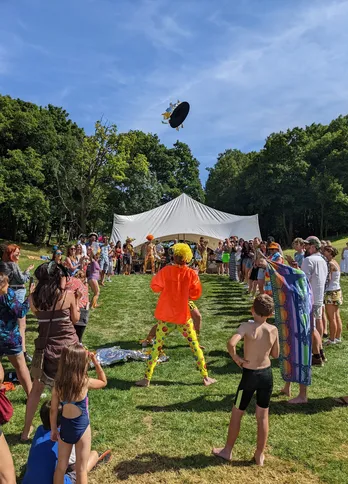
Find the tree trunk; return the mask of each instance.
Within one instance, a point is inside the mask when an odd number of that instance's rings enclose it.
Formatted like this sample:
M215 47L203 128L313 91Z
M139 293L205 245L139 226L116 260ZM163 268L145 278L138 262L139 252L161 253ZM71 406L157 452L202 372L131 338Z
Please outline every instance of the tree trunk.
M81 194L81 206L80 221L80 225L81 231L84 235L86 232L86 202L85 198L83 194Z
M321 207L320 225L320 239L323 239L324 229L324 205L322 202Z

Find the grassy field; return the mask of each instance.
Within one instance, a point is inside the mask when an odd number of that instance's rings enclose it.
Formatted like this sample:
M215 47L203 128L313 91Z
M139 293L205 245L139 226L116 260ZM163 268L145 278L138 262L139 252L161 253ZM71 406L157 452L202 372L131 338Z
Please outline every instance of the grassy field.
M144 364L140 362L123 363L107 369L108 385L103 391L90 391L90 410L93 435L93 448L99 451L112 448L113 461L90 474L90 483L111 483L125 481L132 483L252 483L256 482L284 484L324 483L335 484L348 483L348 410L336 405L332 397L348 394L347 366L348 362L347 343L327 349L328 363L322 368L313 368L313 384L309 390L310 403L305 406L287 406L285 397L278 394L282 383L277 363L273 361L275 384L270 411L270 433L265 468L258 468L251 463L256 441L255 404L251 405L243 421L240 437L236 444L233 464L223 463L211 455L211 446L224 444L233 400L240 378L240 370L226 353L226 342L240 322L249 318L250 302L239 284L232 283L225 277L203 276L203 296L198 304L203 316L202 344L206 346L205 353L210 374L218 380L217 384L206 389L202 384L190 351L179 334L172 334L167 340L167 353L171 360L156 367L152 385L149 389L136 388L133 383L144 375ZM139 349L138 340L145 336L154 321L153 314L157 297L149 290L150 276L115 277L102 291L100 308L93 312L86 331L85 344L93 350L103 346L119 345L123 348ZM15 408L14 418L3 429L13 452L18 477L27 458L29 446L20 444L18 438L23 423L25 407L25 394L20 387L9 394ZM28 350L32 352L36 329L35 319L28 315ZM344 304L342 314L345 331L343 337L348 338L346 327L348 315ZM342 278L343 293L348 297L348 278ZM30 262L23 251L21 266L26 267ZM346 241L340 241L333 245L341 248ZM40 424L37 416L34 424Z

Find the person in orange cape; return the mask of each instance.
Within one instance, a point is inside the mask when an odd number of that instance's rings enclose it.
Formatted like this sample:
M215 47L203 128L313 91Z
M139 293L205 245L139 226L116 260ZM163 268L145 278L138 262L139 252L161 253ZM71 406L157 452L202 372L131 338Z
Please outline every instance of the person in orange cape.
M179 243L173 246L174 264L165 267L152 279L151 287L154 292L161 294L155 312L155 317L160 321L157 326L155 339L151 354L147 363L147 367L144 378L136 383L139 386L149 386L156 365L163 346L164 341L167 335L176 329L186 338L191 349L194 354L204 385L209 386L217 381L209 377L202 349L200 348L193 322L191 318L189 306L189 300L197 300L201 296L202 288L197 272L187 266L192 259L192 252L190 248L187 244Z

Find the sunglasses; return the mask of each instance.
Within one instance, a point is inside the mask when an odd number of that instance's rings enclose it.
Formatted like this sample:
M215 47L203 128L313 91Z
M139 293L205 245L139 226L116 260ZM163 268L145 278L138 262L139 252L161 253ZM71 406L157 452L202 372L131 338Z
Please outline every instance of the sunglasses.
M70 250L76 250L76 248L75 247L71 247Z
M62 255L62 252L56 252L56 255Z

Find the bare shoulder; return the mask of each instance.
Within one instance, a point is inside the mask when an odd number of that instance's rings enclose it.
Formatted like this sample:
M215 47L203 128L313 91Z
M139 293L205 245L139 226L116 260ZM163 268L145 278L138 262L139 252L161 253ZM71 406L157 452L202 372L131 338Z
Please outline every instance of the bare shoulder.
M278 332L277 328L276 326L266 322L265 325L265 330L266 328L269 333L274 333L274 334Z

